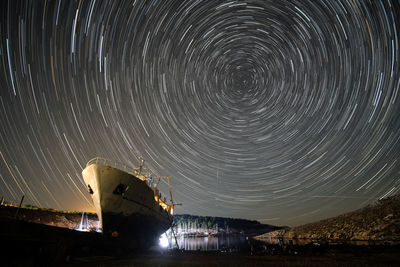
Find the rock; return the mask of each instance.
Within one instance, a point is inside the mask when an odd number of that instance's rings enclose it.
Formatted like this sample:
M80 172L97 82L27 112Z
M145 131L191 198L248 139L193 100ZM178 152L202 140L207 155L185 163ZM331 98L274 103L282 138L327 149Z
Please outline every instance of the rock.
M372 240L400 240L400 195L396 195L379 201L364 208L332 218L284 230L284 232L276 231L271 233L270 237L281 235L288 239L322 239Z

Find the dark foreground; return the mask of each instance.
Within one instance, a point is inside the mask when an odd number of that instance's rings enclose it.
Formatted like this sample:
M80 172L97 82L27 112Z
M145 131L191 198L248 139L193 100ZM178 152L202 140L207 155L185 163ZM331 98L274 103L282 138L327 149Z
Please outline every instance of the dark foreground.
M219 252L186 251L184 252L177 252L162 254L156 253L152 253L138 255L128 258L120 259L109 257L76 258L69 263L60 264L59 266L399 266L400 262L399 255L395 255L390 253L383 253L367 255L357 255L346 253L319 255L249 255L238 253L230 253L226 254Z
M342 244L322 243L316 243L307 245L269 244L251 239L245 244L234 247L225 247L217 251L195 251L163 250L155 248L150 251L144 252L127 250L119 240L104 240L100 234L96 233L79 232L72 230L16 220L6 219L0 219L0 240L1 266L263 266L267 265L274 266L400 266L400 245L372 245L358 246Z

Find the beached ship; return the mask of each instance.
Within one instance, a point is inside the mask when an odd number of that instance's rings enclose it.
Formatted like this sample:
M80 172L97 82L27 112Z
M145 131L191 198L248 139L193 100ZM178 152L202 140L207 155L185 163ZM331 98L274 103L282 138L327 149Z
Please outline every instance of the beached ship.
M139 168L129 168L106 159L102 158L94 158L88 162L82 173L84 181L91 196L99 219L101 224L103 235L112 239L119 239L127 241L133 246L148 247L158 239L158 237L172 226L174 207L172 196L169 176L161 177L153 177L149 174L144 174L143 159ZM170 193L170 204L167 204L166 198L162 196L157 187L161 179L167 179Z

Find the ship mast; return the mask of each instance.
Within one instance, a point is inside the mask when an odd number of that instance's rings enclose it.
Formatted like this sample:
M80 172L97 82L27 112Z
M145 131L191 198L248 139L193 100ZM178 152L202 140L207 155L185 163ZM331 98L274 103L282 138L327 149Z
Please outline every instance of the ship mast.
M139 167L138 175L142 175L141 174L143 167L144 163L144 159L140 157L139 160L141 161L141 165Z
M174 205L181 205L179 204L175 204L173 201L172 193L172 189L170 181L171 176L166 176L152 177L151 176L149 173L146 178L147 178L148 185L151 187L153 187L150 183L149 180L150 176L152 180L153 179L158 179L158 181L154 187L156 188L157 188L158 184L159 183L161 179L167 179L168 181L168 185L170 197L170 201L169 210L170 214L173 215L174 209ZM136 169L137 176L141 176L141 171L142 173L144 162L144 160L141 156L139 159L141 161L141 165L139 166L138 170Z
M168 184L170 196L170 200L171 204L172 214L174 211L174 204L172 194L171 186L170 181L170 177L168 177Z

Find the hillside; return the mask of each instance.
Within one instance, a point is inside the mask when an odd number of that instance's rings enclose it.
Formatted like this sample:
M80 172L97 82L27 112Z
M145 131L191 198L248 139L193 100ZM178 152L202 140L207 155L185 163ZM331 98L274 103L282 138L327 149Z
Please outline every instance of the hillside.
M314 239L319 240L323 239L336 240L385 240L400 241L400 195L390 197L380 200L375 203L361 209L335 217L304 225L292 228L276 231L262 235L260 238L279 237L290 239Z
M23 206L17 213L18 207L10 204L6 204L4 205L0 205L0 218L15 219L17 214L18 220L35 223L64 228L75 229L79 228L81 221L86 229L87 228L94 230L98 229L98 219L96 214L92 213L85 213L82 219L82 211L64 211L52 209L44 208L40 208L33 206L27 205Z

